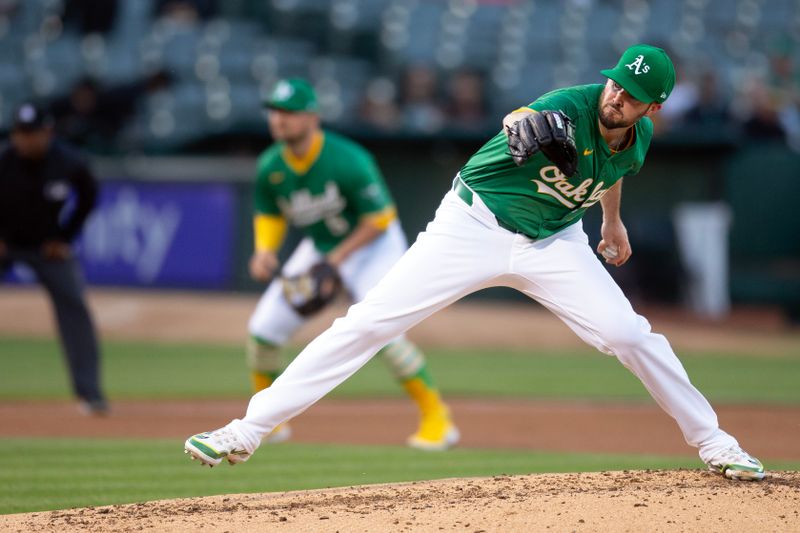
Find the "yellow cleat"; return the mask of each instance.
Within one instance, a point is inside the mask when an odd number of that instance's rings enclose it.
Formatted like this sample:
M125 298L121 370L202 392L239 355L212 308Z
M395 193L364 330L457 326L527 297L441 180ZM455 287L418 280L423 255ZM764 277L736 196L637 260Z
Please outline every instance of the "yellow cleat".
M460 438L460 433L453 423L448 408L442 405L442 408L434 412L424 415L421 420L420 425L417 431L406 440L410 447L426 451L443 451L452 447L457 444Z

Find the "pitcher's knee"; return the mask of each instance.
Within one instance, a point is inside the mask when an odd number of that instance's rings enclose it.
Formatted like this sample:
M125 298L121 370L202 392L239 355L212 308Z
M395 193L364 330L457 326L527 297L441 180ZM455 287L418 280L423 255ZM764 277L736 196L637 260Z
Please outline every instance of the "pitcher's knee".
M338 319L334 322L334 326L341 332L346 330L350 332L360 340L368 344L378 344L383 346L404 332L401 326L388 320L379 320L374 317L368 317L360 315L349 314L344 317Z
M603 340L603 344L609 348L612 352L617 353L626 349L637 346L644 342L647 331L643 329L639 321L635 319L621 319L608 323L600 333Z

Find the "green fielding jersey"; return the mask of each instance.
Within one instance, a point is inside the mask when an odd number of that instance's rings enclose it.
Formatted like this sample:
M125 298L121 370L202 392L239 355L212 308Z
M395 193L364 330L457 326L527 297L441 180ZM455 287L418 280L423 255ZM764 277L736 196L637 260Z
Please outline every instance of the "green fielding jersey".
M460 172L461 179L478 194L495 216L505 224L534 239L545 238L580 220L587 208L599 201L602 195L623 176L636 174L641 168L652 137L653 125L649 118L640 119L635 127L635 141L628 148L613 155L600 133L598 123L598 101L604 85L585 85L556 90L545 94L528 106L535 110L560 110L573 120L575 127L575 138L579 161L577 174L568 179L541 152L535 155L524 165L518 168L509 155L505 133L501 131L474 154Z
M393 205L393 201L379 169L372 156L360 145L334 133L325 131L320 137L321 147L315 160L305 162L306 166L293 163L285 143L275 143L261 154L258 161L255 191L255 208L257 213L268 215L281 215L291 224L297 227L313 240L316 248L325 254L334 248L353 231L362 216L383 211Z

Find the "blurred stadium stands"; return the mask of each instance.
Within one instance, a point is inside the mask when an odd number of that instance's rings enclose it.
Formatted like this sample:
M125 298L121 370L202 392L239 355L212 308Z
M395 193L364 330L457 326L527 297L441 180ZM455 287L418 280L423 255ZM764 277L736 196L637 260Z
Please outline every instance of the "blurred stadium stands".
M678 263L669 211L680 202L727 202L733 212L730 241L731 294L735 302L776 302L800 317L800 251L791 216L800 184L800 0L0 0L0 131L6 129L12 109L24 99L34 99L77 114L58 123L61 134L92 151L112 157L110 176L170 181L176 170L161 157L131 173L122 159L140 155L253 155L269 141L259 102L281 76L307 76L319 90L322 116L328 126L351 134L375 151L398 201L406 227L412 234L424 225L452 175L475 148L497 130L501 116L556 86L602 82L599 70L614 64L623 48L640 41L666 47L677 64L678 85L657 118L656 138L641 179L627 189L625 214L637 254L627 270L614 273L633 299L675 300L686 277ZM245 188L235 194L243 206L249 205L249 160L237 180L228 172L198 170L193 177L200 181L235 181ZM237 287L246 286L242 257L250 250L245 229L236 248ZM597 233L598 212L585 217L590 234ZM751 192L752 179L767 172L757 196ZM77 91L88 79L95 94Z
M109 0L105 5L112 17L108 31L87 33L68 14L96 8L97 2L73 0L0 0L0 130L17 102L32 96L44 102L65 94L76 81L87 74L107 86L138 80L160 69L169 72L174 83L137 103L136 114L120 134L120 149L168 151L205 136L250 129L259 124L258 101L279 76L307 76L321 89L323 117L336 128L379 127L383 122L363 110L371 80L384 79L383 95L401 95L401 75L408 66L426 65L439 77L436 97L446 109L448 96L439 81L464 68L478 72L485 77L487 131L506 110L526 103L552 87L598 81L598 70L614 63L620 51L633 42L648 41L668 48L687 75L712 67L720 79L721 95L731 99L747 78L770 79L770 53L779 37L792 51L800 41L800 3L796 0L315 0L233 0L200 2L202 13L157 12L156 7L171 3L155 0ZM414 122L403 126L413 132Z

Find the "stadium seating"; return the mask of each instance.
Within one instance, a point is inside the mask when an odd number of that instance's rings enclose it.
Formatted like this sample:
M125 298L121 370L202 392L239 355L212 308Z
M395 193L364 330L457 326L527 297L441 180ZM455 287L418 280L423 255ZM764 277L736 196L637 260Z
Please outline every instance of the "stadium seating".
M784 33L796 41L800 35L800 3L793 0L566 0L562 2L497 0L408 1L360 0L238 0L219 2L219 17L194 24L154 18L152 0L120 1L114 29L106 35L79 36L73 28L61 26L63 3L46 0L7 0L0 12L0 129L14 105L24 98L47 100L65 93L78 78L89 73L109 85L139 78L161 67L177 78L169 97L156 93L140 107L139 116L126 134L131 142L137 134L145 144L160 138L144 125L155 116L181 117L172 134L176 140L252 123L253 107L279 76L307 76L322 87L323 118L341 127L352 122L369 80L380 75L397 79L404 66L421 63L433 66L445 74L465 66L485 73L494 114L529 101L556 85L598 81L598 70L613 63L622 49L633 42L646 41L668 47L681 62L704 61L721 69L723 82L733 80L744 69L764 64L769 37Z

